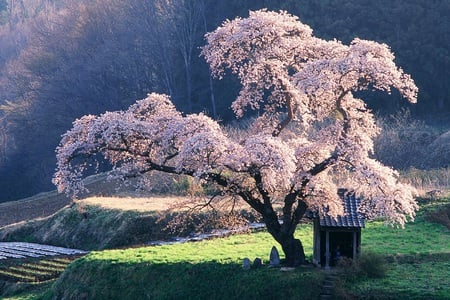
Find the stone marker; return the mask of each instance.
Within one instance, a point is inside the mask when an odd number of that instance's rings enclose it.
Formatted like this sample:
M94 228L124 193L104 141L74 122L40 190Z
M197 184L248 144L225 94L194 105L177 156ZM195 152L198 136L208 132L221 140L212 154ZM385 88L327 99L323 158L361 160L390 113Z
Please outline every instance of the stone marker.
M251 262L249 258L245 258L244 257L242 266L243 270L249 270L251 267Z
M255 269L260 268L263 264L263 262L261 258L255 258L254 263L253 261L253 266Z
M270 266L274 267L278 267L280 264L280 258L279 253L276 247L274 246L273 246L270 253L269 264Z

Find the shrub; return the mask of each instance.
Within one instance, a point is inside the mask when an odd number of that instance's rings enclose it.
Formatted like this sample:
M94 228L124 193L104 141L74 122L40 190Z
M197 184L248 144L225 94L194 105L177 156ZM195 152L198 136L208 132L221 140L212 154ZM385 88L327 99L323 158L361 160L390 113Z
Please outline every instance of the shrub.
M412 185L422 192L422 200L428 202L437 200L438 198L442 198L446 196L446 192L450 184L450 168L442 168L436 169L422 170L414 168L410 168L401 172L401 181Z
M382 278L386 275L387 269L387 265L384 257L380 254L368 252L362 255L356 260L356 264L357 264L359 269L369 278Z
M338 263L339 273L340 277L345 281L350 282L354 282L366 278L381 278L385 276L387 271L387 264L385 259L383 255L375 253L369 252L364 252L360 257L355 260L347 259L343 259Z
M433 222L441 224L445 226L450 230L450 205L446 205L438 208L434 211L427 213L427 219Z

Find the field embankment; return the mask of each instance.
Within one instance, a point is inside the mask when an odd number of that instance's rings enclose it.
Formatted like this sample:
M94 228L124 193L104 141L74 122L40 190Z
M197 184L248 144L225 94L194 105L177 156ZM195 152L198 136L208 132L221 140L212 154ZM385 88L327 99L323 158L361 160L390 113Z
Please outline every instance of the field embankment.
M74 202L48 217L17 223L0 228L0 241L25 241L86 250L94 250L127 246L147 243L154 240L164 239L171 235L165 228L172 215L162 212L174 201L178 198L163 197L153 198L126 198L96 197Z
M63 193L59 193L55 190L53 191L40 193L31 197L19 200L0 203L0 228L7 225L35 219L48 217L66 206L71 204L72 200ZM83 198L91 197L95 195L109 196L116 195L125 195L130 194L130 188L121 187L117 182L107 180L107 174L103 173L103 174L94 175L89 177L84 180L85 185L89 191L82 195Z
M265 267L244 272L241 267L242 259L260 257L267 260L270 249L275 243L268 233L259 232L196 243L155 247L144 247L94 252L72 263L53 286L40 285L35 289L22 295L28 299L123 299L148 297L162 299L171 299L180 297L196 299L271 299L275 298L290 299L317 299L324 273L319 269L309 267L286 273ZM356 265L344 266L335 293L337 299L421 299L450 300L450 282L448 275L450 255L450 232L446 226L450 223L450 198L423 199L420 210L415 222L407 223L405 229L386 227L381 221L369 222L363 231L362 242L362 253L374 253L382 258L381 264L385 265L385 273L379 278L371 278L366 271L371 268L370 263L363 272ZM160 238L161 228L154 227L156 218L174 200L170 198L126 198L92 197L68 206L47 218L4 227L0 230L0 238L31 241L38 238L49 243L63 242L64 246L75 245L79 248L90 249L101 249L136 244ZM296 234L303 241L307 257L312 252L312 226L303 224ZM24 299L19 297L10 299Z

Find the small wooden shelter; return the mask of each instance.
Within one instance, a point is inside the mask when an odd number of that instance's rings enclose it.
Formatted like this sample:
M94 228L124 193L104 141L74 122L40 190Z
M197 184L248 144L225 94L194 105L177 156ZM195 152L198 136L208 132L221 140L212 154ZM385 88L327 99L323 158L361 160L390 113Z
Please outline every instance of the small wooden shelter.
M346 189L339 189L338 193L343 202L344 208L344 215L334 218L328 215L314 217L313 254L313 264L327 268L336 265L337 261L343 257L354 259L359 255L361 242L361 230L365 225L365 219L363 215L357 211L360 204L360 199L356 198L355 193Z

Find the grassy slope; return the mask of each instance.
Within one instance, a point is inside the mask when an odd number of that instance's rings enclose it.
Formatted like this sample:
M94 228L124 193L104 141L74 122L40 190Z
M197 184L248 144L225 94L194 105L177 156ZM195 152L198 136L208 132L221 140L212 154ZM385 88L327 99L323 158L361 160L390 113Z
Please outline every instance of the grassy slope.
M158 213L152 212L142 212L111 210L107 210L94 206L89 206L77 204L70 207L66 207L54 215L46 219L29 221L29 222L8 226L0 229L0 241L21 241L41 243L86 250L101 249L142 243L149 240L161 238L162 224L155 224L159 217Z
M91 197L77 202L63 208L56 213L47 217L0 227L0 241L26 241L87 250L94 250L140 244L153 240L162 239L168 235L162 231L167 221L166 217L160 220L162 212L175 202L180 201L181 197L163 197L141 198L119 197Z

